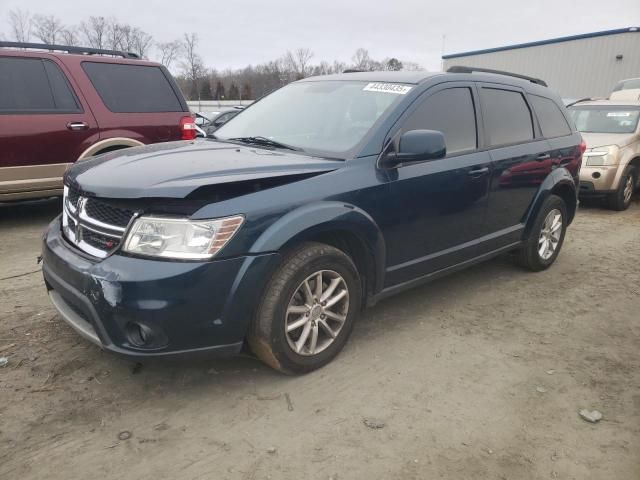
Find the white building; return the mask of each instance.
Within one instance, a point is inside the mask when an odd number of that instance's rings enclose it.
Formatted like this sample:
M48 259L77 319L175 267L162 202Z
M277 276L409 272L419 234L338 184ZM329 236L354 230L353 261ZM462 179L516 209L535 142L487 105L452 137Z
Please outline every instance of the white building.
M558 92L563 98L606 97L618 81L627 78L640 77L640 26L621 29L604 31L482 50L446 55L442 57L445 70L454 65L502 70L538 78L545 80L550 87Z

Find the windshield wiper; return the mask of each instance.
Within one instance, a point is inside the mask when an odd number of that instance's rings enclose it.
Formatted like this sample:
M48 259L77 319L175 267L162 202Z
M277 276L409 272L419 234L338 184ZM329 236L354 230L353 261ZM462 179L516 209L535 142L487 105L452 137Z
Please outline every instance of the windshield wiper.
M240 142L242 143L268 146L276 148L281 148L296 151L303 151L303 148L296 147L280 142L271 139L263 136L250 136L246 137L237 137L229 138L226 140Z

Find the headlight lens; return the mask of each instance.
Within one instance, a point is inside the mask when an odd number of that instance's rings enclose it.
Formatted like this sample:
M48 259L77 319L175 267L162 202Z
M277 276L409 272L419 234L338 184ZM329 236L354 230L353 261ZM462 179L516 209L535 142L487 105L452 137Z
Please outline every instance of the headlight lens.
M601 147L595 148L590 151L585 153L586 163L587 166L599 166L618 165L618 158L619 148L615 145L611 146Z
M136 219L128 235L124 245L124 251L131 253L150 256L179 259L208 259L217 254L229 241L238 230L244 221L244 216L236 216L212 220L191 220L180 218L154 217L149 216Z

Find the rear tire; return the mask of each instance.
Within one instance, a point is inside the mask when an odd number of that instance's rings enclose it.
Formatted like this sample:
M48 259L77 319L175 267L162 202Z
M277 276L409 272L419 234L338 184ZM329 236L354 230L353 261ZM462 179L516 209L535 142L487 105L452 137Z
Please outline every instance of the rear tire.
M559 196L550 195L544 202L535 219L531 232L523 247L519 251L517 257L517 263L523 267L533 271L545 270L554 263L561 249L565 236L568 218L566 204Z
M307 373L323 366L336 357L348 340L361 305L362 291L359 274L351 258L343 252L331 246L319 243L304 243L286 255L281 265L275 273L267 286L247 336L248 342L252 350L260 360L278 371L289 374Z
M613 210L620 211L624 211L630 206L633 193L636 183L636 173L634 168L630 167L624 173L620 180L618 188L615 192L609 195L607 199L608 207Z

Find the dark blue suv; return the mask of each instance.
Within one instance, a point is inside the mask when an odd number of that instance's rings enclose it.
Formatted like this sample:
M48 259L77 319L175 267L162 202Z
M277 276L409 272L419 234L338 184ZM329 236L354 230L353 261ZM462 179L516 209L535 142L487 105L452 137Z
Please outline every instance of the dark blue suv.
M522 265L537 272L554 263L576 210L576 188L584 145L558 97L539 80L456 69L456 73L392 72L360 72L304 79L280 89L246 109L215 133L215 138L138 147L102 155L76 164L65 175L64 213L50 224L43 243L43 274L50 297L63 318L81 334L105 349L131 356L146 357L194 352L236 353L246 344L266 363L282 372L301 373L316 369L334 358L346 343L359 311L384 297L509 251Z

